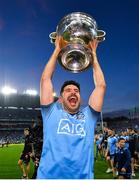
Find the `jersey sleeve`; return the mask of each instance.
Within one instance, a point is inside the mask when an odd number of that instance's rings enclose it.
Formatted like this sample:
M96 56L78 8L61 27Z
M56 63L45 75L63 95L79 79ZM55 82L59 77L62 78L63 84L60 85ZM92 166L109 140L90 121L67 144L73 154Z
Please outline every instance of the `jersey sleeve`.
M42 117L43 121L48 118L52 111L56 103L54 102L48 105L42 105L40 106L41 110Z
M90 127L94 128L96 124L96 123L100 118L100 112L95 111L92 107L88 105L87 107L83 109L83 111L85 115L90 126Z

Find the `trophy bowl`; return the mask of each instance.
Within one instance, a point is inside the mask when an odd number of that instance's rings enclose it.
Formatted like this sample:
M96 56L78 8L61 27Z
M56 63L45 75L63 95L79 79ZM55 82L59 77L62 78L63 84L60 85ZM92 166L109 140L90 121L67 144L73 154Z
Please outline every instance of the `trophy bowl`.
M96 39L100 42L105 40L105 35L106 33L102 30L98 30L96 21L93 17L85 13L79 12L72 12L74 13L69 14L62 18L58 25L57 24L56 32L52 32L49 36L51 40L52 43L54 43L56 39L57 36L61 36L63 38L64 44L58 56L58 60L59 62L65 69L75 73L81 72L85 70L89 67L93 60L91 50L88 45L91 40Z
M58 60L59 62L62 66L63 67L67 70L72 71L70 72L76 73L81 72L87 69L89 66L91 62L92 55L90 49L89 49L85 47L80 44L69 44L63 48L62 49L59 54L58 56Z

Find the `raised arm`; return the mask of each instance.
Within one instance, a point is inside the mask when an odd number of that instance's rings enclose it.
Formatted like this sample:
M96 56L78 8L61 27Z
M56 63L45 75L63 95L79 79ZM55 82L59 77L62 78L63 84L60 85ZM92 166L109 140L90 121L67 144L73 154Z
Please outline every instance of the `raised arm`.
M98 43L97 40L93 40L90 44L90 46L92 50L93 59L92 64L93 72L93 76L95 87L95 88L92 93L89 99L89 105L95 110L99 112L101 112L103 104L104 97L106 88L106 85L103 73L99 64L97 57L96 51Z
M48 62L45 67L41 77L40 86L40 104L43 105L47 105L53 102L54 100L53 93L53 89L52 78L55 68L57 60L57 57L60 51L60 45L61 39L59 36L56 40L56 44L55 44L56 46L54 51Z

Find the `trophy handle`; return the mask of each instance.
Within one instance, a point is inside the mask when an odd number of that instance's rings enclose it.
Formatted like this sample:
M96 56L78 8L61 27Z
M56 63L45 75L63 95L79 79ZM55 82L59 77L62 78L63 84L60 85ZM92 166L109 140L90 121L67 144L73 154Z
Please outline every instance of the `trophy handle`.
M53 32L49 34L50 42L54 44L56 39L57 33L55 32Z
M105 39L106 32L102 30L97 30L97 34L96 39L100 42L104 41Z

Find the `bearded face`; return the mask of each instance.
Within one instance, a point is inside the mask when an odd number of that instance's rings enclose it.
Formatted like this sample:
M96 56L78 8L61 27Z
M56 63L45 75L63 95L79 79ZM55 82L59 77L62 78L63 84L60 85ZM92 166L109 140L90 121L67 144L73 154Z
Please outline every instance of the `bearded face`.
M64 90L61 96L61 102L63 105L64 109L70 113L74 113L78 112L80 105L80 99L81 101L79 89L74 85L68 85L66 86L65 86Z

